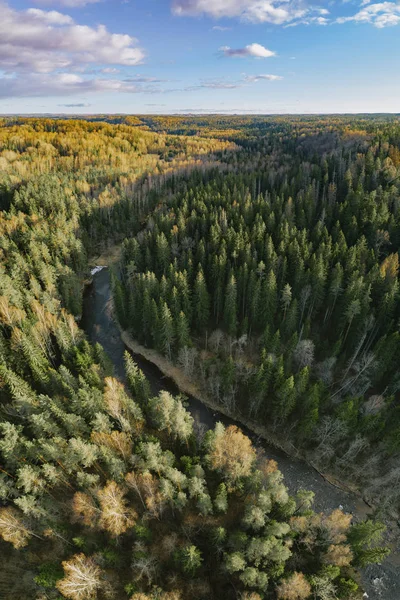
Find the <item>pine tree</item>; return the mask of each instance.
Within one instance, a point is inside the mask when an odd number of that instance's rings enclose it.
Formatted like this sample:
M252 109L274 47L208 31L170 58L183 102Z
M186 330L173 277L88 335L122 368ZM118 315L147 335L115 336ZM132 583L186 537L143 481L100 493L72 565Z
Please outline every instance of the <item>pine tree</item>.
M277 284L275 275L273 270L271 269L268 274L262 285L261 304L262 322L263 326L274 326L275 322L274 321L277 309L278 301Z
M157 259L158 271L161 274L166 272L170 262L170 250L169 246L168 241L164 233L157 236L156 245L156 255Z
M224 324L227 331L232 338L236 337L238 323L237 318L237 288L236 281L234 275L232 275L227 285L226 290L224 310Z
M284 380L275 390L275 399L273 407L273 415L275 419L286 420L293 410L294 410L296 398L296 394L294 377L292 376Z
M203 561L202 555L200 550L194 545L188 545L179 552L179 562L181 563L183 571L189 575L194 576L200 567Z
M370 564L382 562L388 554L388 548L377 545L381 542L386 529L385 525L378 521L366 520L366 521L352 525L347 537L355 556L356 564L361 567L365 567Z
M176 323L176 339L178 351L183 348L191 346L191 342L189 325L185 315L183 311L181 311L178 316Z
M150 396L150 385L146 377L133 360L128 351L125 351L124 355L125 369L129 388L134 398L141 404L145 404L148 400Z
M202 270L200 269L197 275L194 287L193 296L193 326L197 331L202 332L207 328L209 322L210 312L210 301L204 276Z
M162 352L166 351L163 342L163 337L162 310L160 316L160 311L156 301L154 298L149 302L148 309L149 320L148 323L148 333L146 338L146 342L151 346L155 347ZM168 316L168 310L166 311L167 321L171 315ZM163 307L166 307L165 302Z
M163 353L168 357L170 361L172 358L172 354L175 338L175 329L173 319L168 305L164 302L160 309L159 316L159 331L158 335L161 349L162 348Z
M319 414L321 399L321 384L314 384L306 393L303 398L301 410L302 410L302 416L298 427L302 436L306 438L310 436L319 419Z
M284 312L283 319L284 320L285 320L287 311L291 303L292 299L292 292L290 284L286 284L283 289L281 296L281 304Z

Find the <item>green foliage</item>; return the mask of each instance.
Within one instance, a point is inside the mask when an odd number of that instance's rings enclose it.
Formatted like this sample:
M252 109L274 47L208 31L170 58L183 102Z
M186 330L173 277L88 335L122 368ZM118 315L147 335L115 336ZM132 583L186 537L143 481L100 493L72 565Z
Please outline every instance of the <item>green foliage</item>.
M339 597L345 599L354 597L354 594L356 594L360 586L352 579L340 578L338 582L338 589Z
M137 587L136 585L132 583L129 583L124 586L124 590L126 594L130 597L131 597L133 593L137 591Z
M54 588L56 584L63 576L63 571L62 566L58 563L45 563L39 566L39 575L35 576L34 580L37 585L44 588L49 589Z
M272 597L286 581L322 598L322 592L351 598L358 590L350 567L382 561L388 551L382 545L383 525L370 521L352 526L338 537L330 523L347 518L313 513L311 494L303 491L291 498L278 471L258 457L250 441L235 428L219 426L195 440L192 418L181 399L162 392L152 399L149 383L129 355L125 355L126 385L112 376L112 366L101 347L91 345L78 325L82 310L82 284L89 279L88 256L108 255L113 244L122 244L121 263L113 275L114 310L121 326L141 342L184 364L186 374L229 413L274 429L277 436L291 437L330 468L368 488L389 506L398 504L396 464L400 423L398 405L400 190L399 127L395 118L371 117L210 117L118 117L99 120L6 119L1 122L0 219L0 400L3 407L0 426L0 534L29 573L32 560L41 567L34 583L54 598L75 576L106 597L140 594L162 597L162 588L186 597L229 597L253 593ZM351 547L354 561L347 552L342 536ZM308 578L292 570L299 564Z
M120 554L118 553L116 549L112 548L105 548L101 553L104 563L107 567L113 568L118 566L121 560Z
M217 511L221 513L226 513L228 509L228 498L226 486L224 483L221 483L218 488L214 502L214 505Z
M134 531L137 538L146 542L150 542L152 537L152 532L150 528L145 525L141 524L137 524L134 528Z
M183 571L189 575L193 577L200 568L203 561L202 557L201 552L196 546L192 545L188 545L178 552L177 559L181 565Z
M210 301L209 296L203 272L199 270L195 283L193 291L193 319L197 330L201 332L207 327L209 319L210 307L209 309Z
M399 419L395 399L398 390L399 310L399 179L385 180L383 163L393 169L393 155L397 157L398 123L380 118L286 118L224 119L214 122L212 135L225 136L225 128L234 122L237 129L228 136L240 146L234 158L224 156L227 172L192 173L161 190L158 197L163 208L152 211L150 225L126 238L121 264L125 291L138 317L129 329L140 340L160 350L179 365L190 379L233 417L241 416L281 435L290 432L290 441L321 462L321 469L335 471L336 476L354 477L360 487L383 477L385 491L375 483L373 493L383 498L389 494L397 505L400 499L389 482L396 480L387 460L389 454L397 456ZM208 119L150 120L156 130L192 131L193 123L207 132ZM333 419L337 438L324 435L327 423ZM370 475L371 453L378 456ZM128 272L134 262L134 286Z
M383 538L386 528L384 524L378 521L369 520L353 525L348 535L348 539L354 552L355 559L355 563L360 566L364 567L370 564L382 562L390 552L388 548L379 545Z

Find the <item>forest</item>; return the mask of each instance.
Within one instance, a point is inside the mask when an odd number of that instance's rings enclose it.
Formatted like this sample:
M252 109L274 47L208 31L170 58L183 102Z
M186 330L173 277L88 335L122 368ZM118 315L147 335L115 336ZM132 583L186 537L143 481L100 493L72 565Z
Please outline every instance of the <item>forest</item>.
M379 504L399 508L400 474L398 467L400 436L398 393L400 389L399 278L399 194L400 174L399 129L392 123L377 128L376 121L354 124L355 129L333 120L328 131L325 122L295 120L286 134L287 121L253 140L253 123L242 131L247 147L234 155L236 166L225 173L218 169L201 177L195 172L160 194L160 202L139 233L123 241L122 282L116 281L116 304L121 325L145 345L152 346L183 367L230 414L261 424L273 432L288 431L293 442L316 459L322 468L335 471L341 478L358 481L368 495L379 498ZM229 134L238 145L241 139Z
M279 117L119 117L106 115L91 119L0 118L0 597L33 600L151 599L172 600L227 598L246 600L358 600L364 595L358 569L383 560L388 553L381 517L397 518L400 507L400 373L399 369L400 119L385 116ZM100 345L89 343L81 326L82 296L95 256L120 246L122 260L113 270L114 311L120 327L145 347L152 348L199 385L222 410L240 422L264 428L266 435L283 436L305 457L344 482L350 481L379 508L375 519L357 522L339 508L328 514L313 511L313 493L303 489L290 496L278 466L235 426L218 425L204 434L196 429L183 397L162 391L154 398L148 382L127 351L124 378L116 378L111 361Z

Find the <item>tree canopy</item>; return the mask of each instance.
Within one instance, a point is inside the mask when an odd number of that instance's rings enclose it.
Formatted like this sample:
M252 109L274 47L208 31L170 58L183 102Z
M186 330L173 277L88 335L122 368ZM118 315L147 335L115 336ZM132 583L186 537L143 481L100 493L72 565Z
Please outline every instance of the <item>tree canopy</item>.
M114 306L122 327L179 365L228 413L285 435L326 468L354 480L385 507L398 508L399 409L399 206L400 127L396 117L105 117L82 120L8 118L0 120L0 567L8 579L0 581L0 594L6 598L17 597L82 600L117 598L178 600L227 597L253 599L358 598L363 595L355 568L383 560L388 551L381 543L384 527L378 522L355 523L339 509L328 515L312 511L312 496L303 490L292 498L275 463L259 453L238 427L218 424L203 437L196 429L182 397L152 392L146 378L127 353L125 380L118 379L101 345L89 343L81 326L83 285L89 278L89 258L122 243L122 260L114 279Z

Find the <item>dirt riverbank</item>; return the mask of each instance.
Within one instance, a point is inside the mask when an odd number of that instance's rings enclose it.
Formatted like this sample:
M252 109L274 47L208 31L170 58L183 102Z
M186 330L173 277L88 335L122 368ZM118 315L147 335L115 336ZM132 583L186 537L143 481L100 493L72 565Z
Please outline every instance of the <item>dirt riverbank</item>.
M261 439L265 440L268 444L282 451L290 457L305 461L333 486L356 495L360 497L360 502L364 502L366 515L373 509L362 497L358 489L349 484L338 481L334 476L323 473L313 464L288 440L284 440L279 436L253 421L247 419L240 415L234 415L225 410L224 407L217 403L204 392L199 384L191 378L186 375L181 368L173 364L160 354L156 350L144 347L131 337L129 333L121 330L121 337L125 345L135 354L139 354L149 361L156 365L161 372L167 377L173 380L181 392L186 395L192 396L200 401L212 410L222 414L229 418L237 420Z

